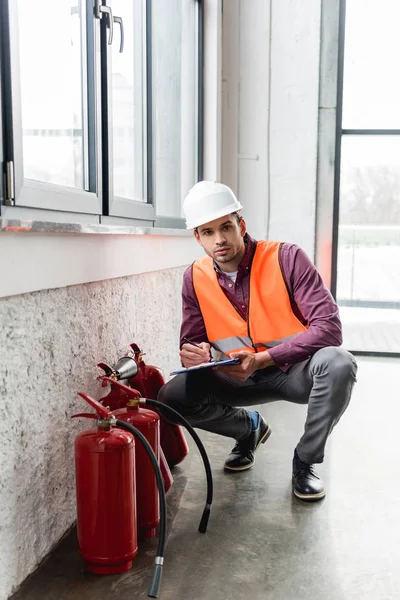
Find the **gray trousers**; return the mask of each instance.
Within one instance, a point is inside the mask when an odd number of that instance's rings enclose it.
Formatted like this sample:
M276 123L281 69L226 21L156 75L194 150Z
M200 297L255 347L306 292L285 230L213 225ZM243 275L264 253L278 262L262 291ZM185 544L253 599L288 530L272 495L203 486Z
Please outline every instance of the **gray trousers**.
M286 373L275 367L269 367L258 371L243 383L216 370L198 371L178 375L162 387L158 396L158 400L170 406L182 414L192 426L239 440L243 439L251 433L252 427L247 410L241 407L281 400L308 405L304 433L296 447L300 459L310 464L322 462L327 438L348 406L357 371L357 363L350 353L340 347L326 347L316 352L310 359L292 366Z

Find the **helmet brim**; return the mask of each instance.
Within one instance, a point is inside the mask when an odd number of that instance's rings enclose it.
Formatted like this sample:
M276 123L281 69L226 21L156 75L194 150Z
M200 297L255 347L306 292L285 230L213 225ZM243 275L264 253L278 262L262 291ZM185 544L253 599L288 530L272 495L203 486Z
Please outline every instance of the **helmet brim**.
M238 202L234 202L230 207L226 207L226 206L212 214L207 216L207 220L200 219L195 219L191 221L186 220L186 230L193 230L200 226L220 218L237 212L243 209L242 205Z

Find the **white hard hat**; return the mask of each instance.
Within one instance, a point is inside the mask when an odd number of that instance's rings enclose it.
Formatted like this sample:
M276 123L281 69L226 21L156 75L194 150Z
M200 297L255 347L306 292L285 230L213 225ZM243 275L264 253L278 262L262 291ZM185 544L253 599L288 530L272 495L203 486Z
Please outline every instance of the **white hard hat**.
M183 209L186 220L186 225L187 229L192 229L221 217L238 211L243 208L230 188L224 184L210 181L200 181L188 193L183 204Z

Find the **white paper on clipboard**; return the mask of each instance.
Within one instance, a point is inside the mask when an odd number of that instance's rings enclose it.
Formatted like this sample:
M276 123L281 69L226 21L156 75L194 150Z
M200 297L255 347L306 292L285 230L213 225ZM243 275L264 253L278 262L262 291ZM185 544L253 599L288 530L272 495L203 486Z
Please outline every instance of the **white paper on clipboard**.
M241 363L239 358L231 358L233 359L228 359L220 361L213 361L195 366L186 368L182 367L181 369L171 372L170 375L175 375L188 372L206 369L217 367L225 365L232 365Z

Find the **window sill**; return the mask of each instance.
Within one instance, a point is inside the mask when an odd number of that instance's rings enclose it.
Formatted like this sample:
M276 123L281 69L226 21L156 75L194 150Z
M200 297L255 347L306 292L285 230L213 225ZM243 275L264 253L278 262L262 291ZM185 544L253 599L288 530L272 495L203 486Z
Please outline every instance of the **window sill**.
M193 232L182 229L154 228L147 225L103 224L60 223L18 219L0 219L0 297L10 296L50 289L148 273L186 267L204 253L193 238Z
M5 219L0 219L0 232L48 233L59 234L90 234L113 235L147 235L183 237L192 237L192 232L183 229L150 227L146 226L132 226L122 225L100 224L67 223L59 222L51 222L35 220Z

